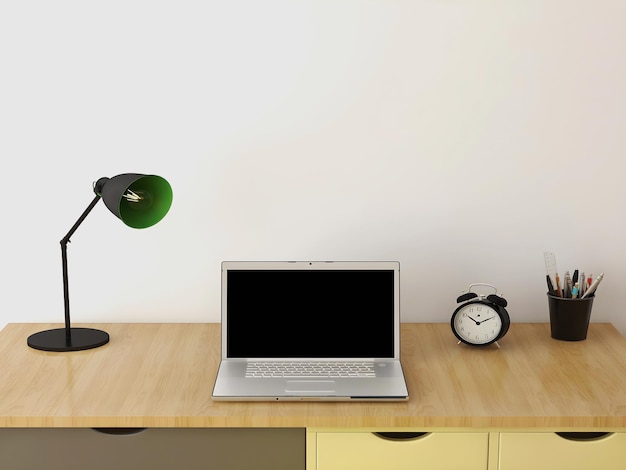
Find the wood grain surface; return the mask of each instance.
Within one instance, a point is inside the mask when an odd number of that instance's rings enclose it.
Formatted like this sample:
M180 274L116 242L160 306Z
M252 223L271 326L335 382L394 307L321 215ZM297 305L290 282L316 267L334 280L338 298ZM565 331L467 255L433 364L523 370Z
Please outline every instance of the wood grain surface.
M116 323L82 325L106 330L111 336L110 343L97 349L67 353L42 352L28 347L25 339L32 333L61 325L43 324L9 324L0 333L0 427L323 427L396 429L405 428L439 428L626 429L626 339L610 324L591 324L587 340L578 342L564 342L551 339L549 324L514 324L500 343L501 347L474 348L458 344L448 324L402 324L402 359L410 395L408 402L388 403L361 402L327 403L303 402L294 403L216 402L210 398L220 358L220 324L128 324Z

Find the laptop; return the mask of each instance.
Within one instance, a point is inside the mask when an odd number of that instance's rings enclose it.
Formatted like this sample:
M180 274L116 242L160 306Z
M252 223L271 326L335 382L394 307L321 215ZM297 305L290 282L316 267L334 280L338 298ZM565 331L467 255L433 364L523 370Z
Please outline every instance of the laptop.
M352 401L399 401L408 399L407 387L400 360L399 263L394 261L360 262L260 262L224 261L221 267L221 361L212 394L213 400L236 401Z

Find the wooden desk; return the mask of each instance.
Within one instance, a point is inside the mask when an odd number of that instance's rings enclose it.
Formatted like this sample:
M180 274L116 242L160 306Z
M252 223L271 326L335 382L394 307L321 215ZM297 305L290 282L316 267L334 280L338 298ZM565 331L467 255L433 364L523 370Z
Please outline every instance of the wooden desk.
M0 427L415 427L451 427L626 428L626 341L611 324L591 324L587 341L566 342L551 340L548 324L513 324L509 333L501 342L501 348L474 349L457 344L447 324L402 324L402 358L410 395L409 401L398 403L230 403L212 401L210 396L219 361L220 341L219 324L107 324L89 325L110 332L111 342L98 349L68 353L41 352L27 347L26 339L30 334L57 325L35 324L9 324L0 333Z
M513 324L499 349L495 347L473 349L457 343L447 324L402 324L402 358L410 395L409 401L394 403L238 403L214 402L210 397L220 355L220 329L218 324L107 324L87 325L110 332L112 342L98 349L68 353L41 352L27 347L26 338L32 333L59 325L37 324L9 324L0 333L0 428L136 427L165 428L307 428L309 449L315 449L318 433L331 430L368 431L484 431L491 434L509 431L626 431L626 340L611 324L591 324L587 340L579 342L563 342L550 339L549 324ZM308 465L316 465L315 457L308 457Z

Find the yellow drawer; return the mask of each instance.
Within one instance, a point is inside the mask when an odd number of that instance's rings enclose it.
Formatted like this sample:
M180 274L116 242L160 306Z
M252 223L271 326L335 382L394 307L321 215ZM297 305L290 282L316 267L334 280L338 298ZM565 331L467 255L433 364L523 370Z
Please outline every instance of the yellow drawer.
M626 433L609 434L601 438L578 440L566 439L554 433L500 433L499 470L600 470L626 470Z
M375 470L388 469L399 470L425 468L432 470L462 469L467 470L486 470L488 459L488 433L429 433L417 438L397 440L387 439L375 434L366 432L344 433L317 433L317 470L348 470L352 469L365 470Z

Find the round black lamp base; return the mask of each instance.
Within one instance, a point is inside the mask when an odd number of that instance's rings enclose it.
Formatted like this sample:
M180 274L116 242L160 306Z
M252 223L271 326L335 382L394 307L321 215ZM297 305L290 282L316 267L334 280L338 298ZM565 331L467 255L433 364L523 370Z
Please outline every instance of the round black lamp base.
M38 332L28 337L27 344L32 348L45 351L64 352L85 350L99 347L109 342L109 334L100 330L88 328L71 328L71 338L68 342L66 338L66 332L65 328L59 328Z

